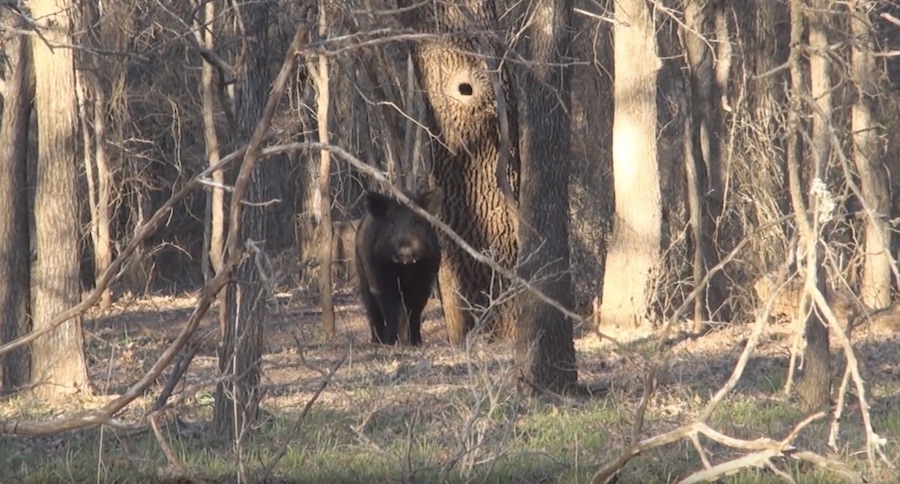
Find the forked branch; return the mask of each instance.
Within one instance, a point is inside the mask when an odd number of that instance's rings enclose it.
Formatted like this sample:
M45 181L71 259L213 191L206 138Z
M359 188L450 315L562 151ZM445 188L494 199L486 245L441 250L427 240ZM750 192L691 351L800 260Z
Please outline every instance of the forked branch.
M602 468L592 477L592 484L604 484L610 482L624 467L631 459L653 449L687 438L695 441L698 435L702 435L720 444L749 453L727 462L705 469L683 479L680 483L692 483L712 480L751 466L769 466L774 457L785 457L809 462L830 470L841 473L849 482L860 483L864 482L860 474L845 464L807 451L799 451L792 444L802 429L814 421L825 417L825 412L819 412L801 421L780 441L765 437L752 440L739 439L722 434L701 421L696 421L673 430L644 440L626 448L619 457Z

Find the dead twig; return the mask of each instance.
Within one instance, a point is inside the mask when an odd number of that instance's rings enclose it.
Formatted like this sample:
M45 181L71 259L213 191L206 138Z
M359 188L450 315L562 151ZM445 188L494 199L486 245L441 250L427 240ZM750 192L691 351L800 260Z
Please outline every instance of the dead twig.
M750 466L759 466L768 465L773 457L788 457L813 463L823 468L841 473L849 482L860 483L864 482L860 474L845 464L808 451L799 451L791 445L802 430L811 423L826 416L824 411L809 416L798 423L794 427L782 440L776 440L765 437L752 440L737 439L721 433L701 421L696 421L677 428L673 430L644 440L628 447L617 458L600 469L592 478L591 484L605 484L610 482L624 467L631 459L648 451L687 438L694 440L700 434L722 445L751 452L741 457L706 469L685 478L680 483L691 483L711 480Z
M222 270L202 289L200 299L189 320L176 339L159 358L150 371L118 398L100 408L73 416L44 422L0 422L0 434L35 435L48 435L93 425L106 423L116 413L150 387L181 350L198 327L202 318L223 287L230 282L233 271L245 256L240 239L241 216L243 204L234 202L231 207L228 236L226 241L227 257ZM79 304L57 316L45 327L0 347L0 354L22 346L51 331L66 321L78 315L98 302L105 288L140 244L156 229L173 207L200 185L200 179L240 157L240 152L236 152L194 177L187 185L174 195L143 225L129 245L110 265L98 280L94 291ZM234 188L234 200L243 200L249 186L250 176L257 162L263 155L262 143L270 136L269 126L296 61L296 53L307 39L308 25L300 24L296 31L261 117L260 121L245 150Z
M206 482L192 474L177 455L163 434L160 427L159 422L162 413L157 412L150 415L150 425L157 442L170 466L176 470L181 476L190 478L190 482L201 484Z
M724 257L716 265L709 269L702 280L695 286L682 303L667 320L657 340L655 352L650 362L650 367L645 376L642 395L636 415L633 430L634 436L637 440L643 426L644 416L655 391L656 376L664 361L668 346L665 343L669 337L673 326L680 318L693 304L693 300L698 297L715 274L720 271L735 258L748 243L764 233L768 228L791 218L793 215L788 215L762 226L753 233L745 237ZM765 320L758 320L754 330L755 339L751 338L741 357L743 364L739 364L728 383L720 389L716 396L708 405L707 412L711 413L715 406L736 384L750 355L755 347L764 325ZM766 319L771 309L771 303L765 313ZM701 417L701 422L709 418Z
M264 470L259 478L258 482L266 482L279 461L285 456L288 448L288 444L298 435L306 418L312 407L333 379L338 370L346 360L349 353L345 353L342 357L328 372L311 398L306 403L303 409L294 424L291 430L279 446L278 451L264 467Z

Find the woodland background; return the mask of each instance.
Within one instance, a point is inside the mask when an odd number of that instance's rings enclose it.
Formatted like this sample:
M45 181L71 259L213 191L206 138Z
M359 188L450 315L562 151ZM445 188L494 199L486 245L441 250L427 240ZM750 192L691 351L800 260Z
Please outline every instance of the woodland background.
M732 479L890 479L897 458L896 395L898 253L900 74L900 5L892 1L761 0L481 1L96 1L0 1L3 59L0 146L0 333L4 401L0 421L6 466L17 479L106 482L175 476L214 480L465 481L605 481L617 471L629 480L693 482L747 468ZM363 190L432 186L453 128L436 126L428 47L459 51L475 65L475 94L491 101L470 120L509 155L460 154L493 174L502 160L513 163L511 182L519 263L497 256L489 267L511 285L485 299L488 309L514 304L515 334L497 339L433 328L423 349L367 347L352 281L331 271L335 223L361 217ZM433 302L430 326L443 329L440 304ZM768 324L773 308L796 324ZM871 331L865 341L854 336L855 326ZM787 291L761 290L760 279ZM367 363L347 364L359 352Z

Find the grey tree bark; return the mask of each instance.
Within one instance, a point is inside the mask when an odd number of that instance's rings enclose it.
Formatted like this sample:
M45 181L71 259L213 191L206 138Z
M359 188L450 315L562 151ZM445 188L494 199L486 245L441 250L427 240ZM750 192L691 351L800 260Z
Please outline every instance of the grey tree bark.
M221 435L228 435L241 442L252 433L258 420L260 399L259 386L261 371L260 364L267 290L260 275L260 267L266 267L263 243L266 237L265 205L268 179L266 167L263 163L251 173L246 200L233 200L232 204L245 202L242 210L239 246L227 248L231 251L243 249L247 255L236 269L235 278L226 288L225 303L220 310L226 313L219 355L219 371L229 377L217 386L214 411L214 426ZM271 1L243 3L237 13L246 55L240 70L240 86L236 98L236 117L238 140L242 143L249 141L261 119L270 84L267 45Z
M519 257L518 276L531 281L546 294L569 308L573 303L573 291L569 260L569 204L568 183L570 164L571 67L566 64L571 35L572 0L534 0L525 9L525 33L519 50L524 59L534 62L533 66L523 68L519 77L528 96L522 99L521 175L519 198L521 220L518 233ZM518 326L516 334L516 358L523 376L534 388L563 391L572 387L578 381L573 336L573 322L558 311L525 291L518 299Z
M27 36L19 35L6 42L5 90L3 94L2 120L0 124L0 344L5 344L27 333L29 329L30 245L27 206L27 157L30 114L32 110L34 93L34 82ZM0 357L0 393L9 394L28 383L30 376L30 357L27 349L18 349ZM27 28L23 17L6 12L0 20L12 30Z
M651 8L644 0L623 0L615 3L615 80L614 85L615 107L613 134L613 155L615 198L615 211L613 232L607 254L600 311L602 324L618 326L636 325L647 315L652 293L652 271L659 269L661 263L662 207L660 171L656 141L657 123L657 79L661 64L656 45L656 25Z
M32 13L42 31L43 38L32 38L32 51L35 75L35 105L38 127L38 159L34 200L36 261L33 267L31 283L34 329L43 328L59 313L77 304L80 300L79 226L76 164L77 108L74 59L72 49L57 47L70 44L71 12L75 10L73 2L62 0L38 0L31 3ZM75 317L60 325L51 333L35 341L32 347L32 379L36 395L49 398L76 393L89 394L81 320Z
M439 138L429 140L433 161L432 174L435 182L445 193L441 219L476 250L490 251L501 264L512 269L518 255L514 214L507 196L517 197L519 165L518 138L514 94L509 88L505 64L500 63L492 70L485 55L495 58L498 52L480 52L478 45L467 37L451 34L470 32L480 26L489 30L497 25L493 1L469 0L457 3L425 3L406 0L399 2L405 9L402 20L409 28L434 33L441 37L416 41L413 57L427 107L427 125ZM461 344L475 324L477 312L487 307L487 314L479 315L495 336L507 338L514 336L516 312L500 299L509 288L507 281L493 273L490 268L477 262L441 232L443 262L438 277L448 337L452 344ZM496 98L493 79L498 71L503 85L503 99ZM506 109L506 119L501 122L500 103ZM500 177L507 179L508 191L501 188ZM504 122L509 133L500 133Z
M819 234L818 201L813 188L816 183L823 183L824 168L830 153L830 143L827 137L827 120L814 113L813 120L812 146L807 149L803 142L801 117L812 109L806 102L808 96L806 72L801 60L805 42L803 35L807 12L807 6L805 0L790 0L791 37L789 63L791 78L791 90L789 98L787 159L790 196L800 234L800 245L803 249L800 262L805 272L807 287L814 286L824 294L825 290L823 267L818 255ZM831 391L831 367L828 329L815 311L809 311L805 322L804 331L806 342L803 361L803 372L797 386L797 393L804 408L810 410L819 409L829 404ZM830 99L827 93L830 86L828 60L822 55L812 55L809 69L813 95L818 94L818 109L829 107ZM827 33L821 14L812 14L809 24L809 47L814 51L827 45ZM803 189L801 185L801 162L810 159L807 175L809 182L809 207L803 199ZM806 301L801 307L809 305L809 297L803 297ZM826 0L812 0L819 3Z
M719 259L715 238L717 221L722 212L724 197L724 163L722 153L721 104L722 86L714 61L718 57L711 42L716 36L716 17L719 13L715 3L690 0L685 3L685 24L682 33L687 61L690 90L688 113L685 129L685 167L687 179L687 191L693 248L693 280L696 285L706 276L708 269L716 265ZM703 292L694 302L694 332L700 332L705 325L704 321L714 315L720 320L730 318L724 308L726 281L724 275L720 272L713 276Z
M873 2L858 0L851 3L850 22L852 38L851 57L852 79L856 89L856 97L851 114L851 128L853 135L853 159L859 174L862 197L869 212L866 216L864 251L865 257L861 285L861 297L864 303L873 308L882 308L891 304L891 285L892 265L890 253L892 231L884 217L890 213L891 203L888 182L890 175L885 169L880 154L883 149L880 145L875 105L877 67L875 57L875 41L868 13Z

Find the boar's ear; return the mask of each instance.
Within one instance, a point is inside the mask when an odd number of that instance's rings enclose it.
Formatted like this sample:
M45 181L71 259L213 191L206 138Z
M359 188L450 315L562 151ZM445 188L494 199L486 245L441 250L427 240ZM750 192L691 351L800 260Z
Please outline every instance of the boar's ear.
M376 218L384 218L392 202L387 196L376 192L368 191L370 192L366 192L367 206L368 211Z
M441 208L443 201L443 191L439 188L435 188L421 195L421 207L434 216L439 216L441 212Z

